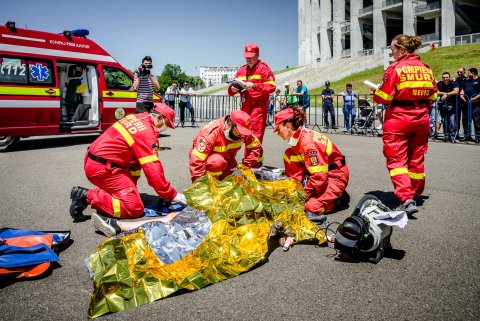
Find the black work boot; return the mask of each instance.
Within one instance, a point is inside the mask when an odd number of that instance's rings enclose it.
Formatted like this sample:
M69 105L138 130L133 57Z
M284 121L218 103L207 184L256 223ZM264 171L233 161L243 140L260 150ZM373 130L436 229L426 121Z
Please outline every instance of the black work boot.
M349 207L350 197L347 191L344 191L340 197L334 200L334 206L333 211L341 211L348 208Z
M88 189L81 187L77 186L72 188L70 197L72 201L70 208L70 214L74 220L74 221L79 222L84 221L88 218L82 213L88 205L86 200L87 196Z

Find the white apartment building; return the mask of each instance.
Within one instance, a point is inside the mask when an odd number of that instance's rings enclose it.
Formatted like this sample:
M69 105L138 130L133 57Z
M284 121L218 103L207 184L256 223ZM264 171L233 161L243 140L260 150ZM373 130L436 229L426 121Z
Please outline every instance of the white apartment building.
M199 76L204 82L207 87L213 86L222 83L222 77L225 78L224 75L226 75L227 80L233 79L236 73L240 67L217 67L199 66Z
M442 46L446 46L468 42L480 42L480 28L480 0L298 0L298 65L307 65L319 63L325 64L331 59L379 54L389 45L393 37L401 33L420 36L425 44L435 43ZM468 38L462 35L475 34Z

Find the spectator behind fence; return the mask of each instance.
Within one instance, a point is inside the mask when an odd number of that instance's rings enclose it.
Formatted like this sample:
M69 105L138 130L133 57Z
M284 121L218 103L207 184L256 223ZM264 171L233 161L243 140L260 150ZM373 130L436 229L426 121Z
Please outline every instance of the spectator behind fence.
M327 129L331 128L330 127L328 119L328 113L330 113L332 128L335 129L337 128L336 124L334 107L333 106L334 90L330 88L330 81L327 80L325 83L325 89L323 89L321 93L323 101L323 110L324 124L326 128Z
M174 82L173 84L166 89L165 94L165 98L166 104L172 108L173 110L175 107L175 100L179 93L179 91L177 83Z
M292 94L296 96L297 96L299 105L304 111L308 108L310 107L310 98L307 87L305 86L301 80L297 80L297 87L295 87L294 91Z
M457 127L459 130L461 122L463 129L463 138L460 139L460 141L473 141L471 134L471 128L469 128L471 121L471 114L469 119L468 111L469 111L467 102L460 98L457 98L458 112L457 117ZM459 93L465 89L466 82L468 78L465 74L465 67L460 67L457 71L457 77L454 79L457 84L459 89Z
M184 82L183 86L180 90L179 92L180 100L179 104L180 114L180 120L178 126L184 127L185 119L185 107L189 110L191 118L191 125L192 127L196 126L193 106L191 104L191 96L192 96L196 95L195 91L191 88L188 82Z
M475 143L478 144L480 143L480 80L478 76L478 72L477 68L470 68L468 71L468 75L469 79L466 81L465 88L462 93L466 96L461 96L462 99L471 103L472 116L474 125L475 135Z
M421 40L416 36L401 34L394 37L391 43L392 56L395 60L385 71L382 83L378 89L373 89L374 101L378 103L388 104L385 115L382 139L384 143L383 153L386 158L387 167L394 187L394 194L400 203L396 210L403 210L409 215L418 211L415 199L419 198L424 191L425 181L424 156L428 148L429 126L429 118L428 109L431 103L435 101L437 96L436 82L432 70L420 61L420 57L414 53L421 44Z
M286 107L291 107L297 105L298 105L298 97L292 94L295 91L293 91L289 82L286 82L284 86L285 88L285 93L284 91L285 97L285 103Z
M134 77L133 90L137 92L136 109L136 113L141 113L146 111L150 112L154 105L153 102L153 96L154 88L157 90L161 88L155 76L151 74L151 70L153 67L152 62L152 58L149 56L145 56L142 60L141 66L137 68Z
M355 103L355 99L359 98L358 94L354 91L352 89L352 84L348 83L346 85L346 90L341 93L342 97L343 95L344 102L343 106L344 122L347 131L351 132L352 130L351 128L355 125L356 111ZM351 118L351 123L350 121Z
M443 121L444 142L450 141L455 144L456 128L456 123L455 119L456 111L456 96L459 92L457 83L451 81L449 72L443 72L442 76L442 80L437 82L437 86L438 100L437 102Z

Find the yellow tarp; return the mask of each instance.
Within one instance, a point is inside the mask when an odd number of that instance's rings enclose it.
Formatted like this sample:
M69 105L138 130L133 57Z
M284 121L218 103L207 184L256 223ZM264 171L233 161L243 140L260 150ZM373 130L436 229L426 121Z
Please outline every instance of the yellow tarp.
M118 312L166 297L180 289L196 290L238 275L265 259L268 249L268 240L270 228L274 222L281 221L284 227L290 227L296 242L317 239L319 243L325 242L323 233L304 216L305 194L300 184L293 180L284 180L272 182L258 182L250 170L241 169L246 177L232 175L220 182L210 176L206 176L198 180L185 192L188 202L191 206L201 210L208 216L212 223L211 231L198 248L172 264L163 264L155 254L146 241L142 230L129 235L104 241L88 259L93 275L94 291L92 295L88 315L91 319L110 312Z

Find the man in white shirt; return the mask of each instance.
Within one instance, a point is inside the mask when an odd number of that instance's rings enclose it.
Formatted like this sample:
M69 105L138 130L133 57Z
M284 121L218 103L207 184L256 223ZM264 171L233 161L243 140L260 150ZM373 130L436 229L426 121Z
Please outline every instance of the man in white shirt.
M171 86L169 86L165 92L165 103L173 109L174 109L175 105L175 98L178 96L179 92L178 86L177 83L173 82Z
M178 125L176 126L179 126L184 127L185 117L185 109L186 107L189 111L191 116L191 123L192 127L195 127L196 125L194 117L194 110L190 102L190 97L196 95L195 91L191 88L190 87L188 82L185 82L179 92L180 100L179 104L180 110L180 121Z

